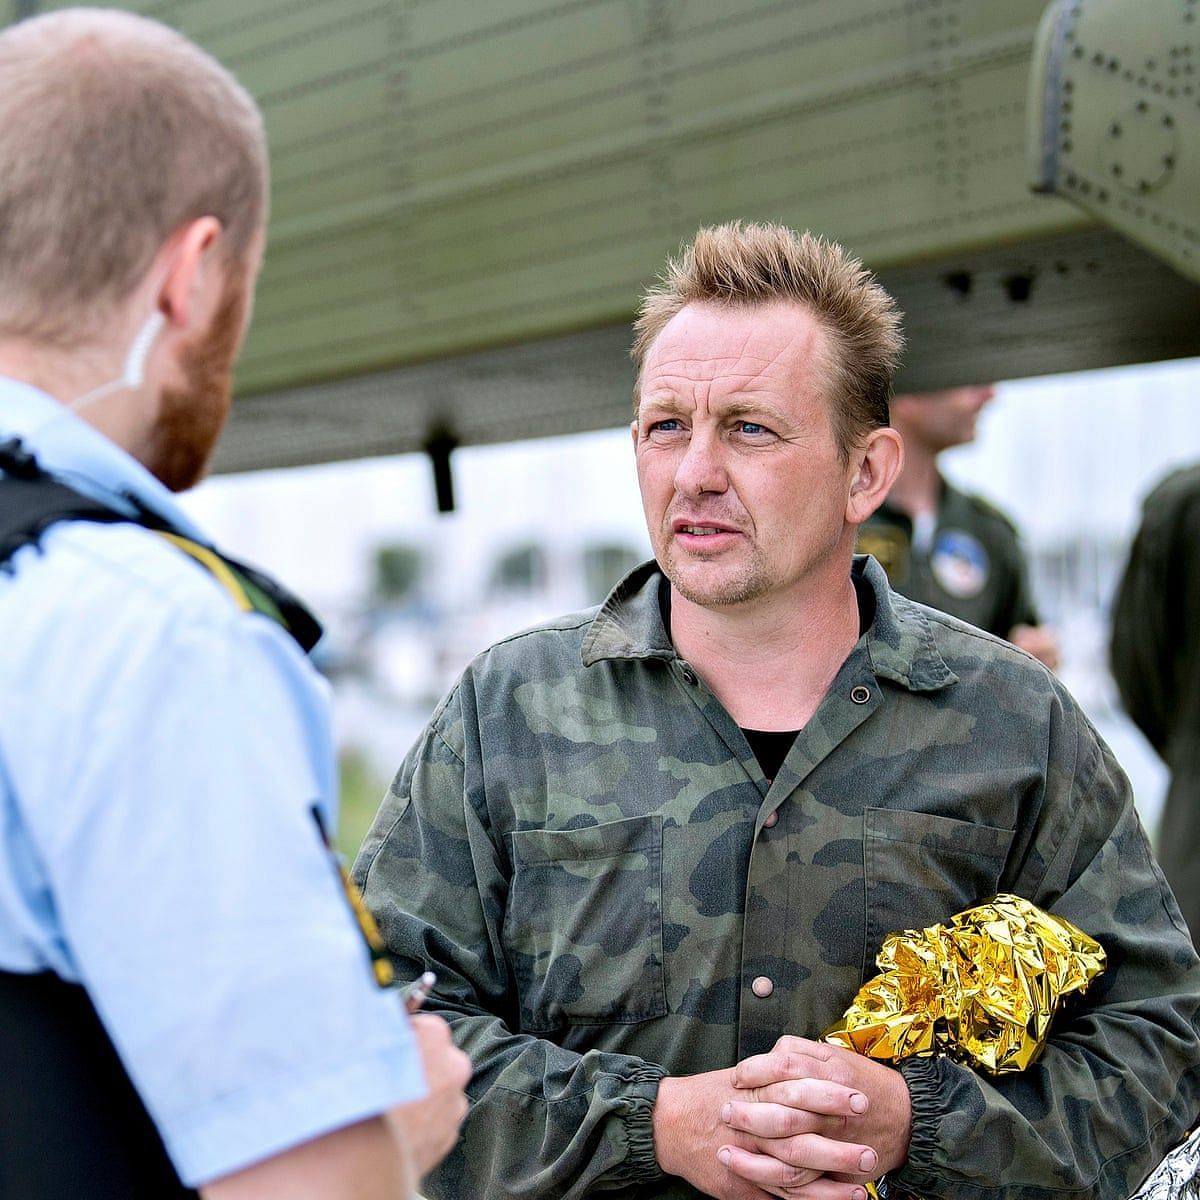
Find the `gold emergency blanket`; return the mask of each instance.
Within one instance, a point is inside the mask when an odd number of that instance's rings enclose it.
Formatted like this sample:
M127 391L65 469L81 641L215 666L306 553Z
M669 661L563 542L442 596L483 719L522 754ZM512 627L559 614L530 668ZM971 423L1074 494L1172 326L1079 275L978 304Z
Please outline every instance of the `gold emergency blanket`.
M914 1055L942 1054L992 1074L1021 1071L1035 1061L1044 1046L1052 1019L1066 995L1083 991L1104 968L1106 954L1100 944L1068 922L1015 895L1003 894L952 917L948 924L894 933L886 938L876 961L882 973L865 983L844 1015L824 1035L825 1040L877 1059L898 1060Z

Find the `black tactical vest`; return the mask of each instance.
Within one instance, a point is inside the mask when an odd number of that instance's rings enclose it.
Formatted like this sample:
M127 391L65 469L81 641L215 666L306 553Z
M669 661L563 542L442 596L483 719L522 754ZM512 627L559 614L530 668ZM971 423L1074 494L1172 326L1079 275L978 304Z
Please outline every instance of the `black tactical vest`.
M0 972L0 1196L17 1200L196 1200L199 1194L181 1184L154 1125L128 1077L84 989L65 982L51 972L28 975Z

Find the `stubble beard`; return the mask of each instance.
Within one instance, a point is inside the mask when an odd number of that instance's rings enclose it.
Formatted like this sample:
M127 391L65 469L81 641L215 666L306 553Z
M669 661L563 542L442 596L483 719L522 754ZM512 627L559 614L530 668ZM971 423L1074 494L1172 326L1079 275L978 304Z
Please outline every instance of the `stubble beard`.
M186 381L182 388L163 388L148 466L171 492L187 491L203 479L231 406L233 366L240 343L248 291L241 277L230 278L210 326L180 353L180 366Z
M691 603L704 608L722 608L739 606L759 599L772 591L772 581L767 562L757 546L751 546L750 559L741 569L730 575L724 574L719 568L712 571L711 582L695 583L699 571L687 572L682 570L677 556L668 543L658 558L661 568L677 593Z

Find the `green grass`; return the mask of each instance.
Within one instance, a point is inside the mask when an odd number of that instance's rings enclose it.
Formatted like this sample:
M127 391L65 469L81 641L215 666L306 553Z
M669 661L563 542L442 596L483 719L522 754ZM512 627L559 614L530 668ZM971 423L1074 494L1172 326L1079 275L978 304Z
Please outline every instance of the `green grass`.
M349 862L353 860L385 793L389 781L378 778L363 755L353 750L342 752L339 760L340 776L340 813L336 843Z

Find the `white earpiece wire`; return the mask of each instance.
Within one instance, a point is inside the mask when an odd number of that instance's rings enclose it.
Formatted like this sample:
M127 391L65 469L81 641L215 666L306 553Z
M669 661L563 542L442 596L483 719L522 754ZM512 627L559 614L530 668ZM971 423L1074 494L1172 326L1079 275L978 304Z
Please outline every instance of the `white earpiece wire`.
M166 321L166 315L156 308L147 318L131 342L120 377L99 386L77 398L66 406L73 412L77 412L116 390L135 390L143 384L146 361L155 340Z

